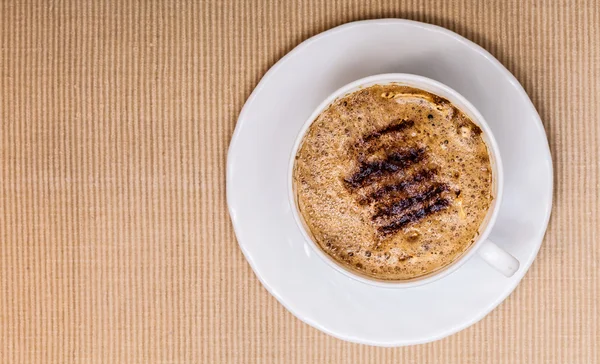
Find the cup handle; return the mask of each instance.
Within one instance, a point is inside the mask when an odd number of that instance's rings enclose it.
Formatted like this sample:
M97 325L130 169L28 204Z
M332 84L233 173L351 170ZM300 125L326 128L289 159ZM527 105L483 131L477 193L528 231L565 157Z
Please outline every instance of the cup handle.
M520 264L516 258L489 240L486 240L478 250L479 255L490 265L507 277L511 277L519 268Z

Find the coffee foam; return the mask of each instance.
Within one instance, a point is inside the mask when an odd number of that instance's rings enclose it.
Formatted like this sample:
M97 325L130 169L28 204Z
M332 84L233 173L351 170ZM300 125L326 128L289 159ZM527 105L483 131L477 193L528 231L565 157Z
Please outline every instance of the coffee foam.
M422 276L450 264L473 243L492 200L492 172L489 156L479 128L463 113L446 100L422 90L398 85L376 85L355 92L336 101L320 114L307 131L296 156L294 171L294 185L299 209L309 231L320 248L345 267L375 278L387 280L402 280Z

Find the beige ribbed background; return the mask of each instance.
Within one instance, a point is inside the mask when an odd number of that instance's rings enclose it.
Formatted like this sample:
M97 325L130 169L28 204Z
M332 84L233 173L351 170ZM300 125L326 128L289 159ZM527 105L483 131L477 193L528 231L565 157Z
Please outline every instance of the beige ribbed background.
M141 1L133 2L1 0L0 5L0 363L512 363L600 363L600 200L600 1L465 1L381 0L376 2L331 0L257 1ZM555 163L555 205L549 229L537 260L515 292L485 319L460 333L434 343L407 348L385 349L346 343L328 336L295 319L260 285L238 248L226 209L225 172L227 146L243 103L268 68L304 39L347 21L383 17L402 17L442 25L484 46L514 73L530 95L546 126Z

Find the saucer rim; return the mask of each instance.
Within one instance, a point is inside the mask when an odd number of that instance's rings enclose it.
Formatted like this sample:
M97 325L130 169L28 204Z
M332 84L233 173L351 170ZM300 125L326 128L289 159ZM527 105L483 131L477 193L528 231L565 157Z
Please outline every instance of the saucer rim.
M240 249L259 281L272 296L293 315L303 322L321 331L338 339L354 343L383 347L397 347L422 344L436 341L456 333L475 324L484 318L510 295L520 283L537 257L545 236L550 219L553 205L554 179L554 168L547 135L539 114L523 87L511 72L486 50L477 44L450 30L436 25L405 19L384 18L350 22L335 27L315 35L299 44L275 63L263 76L248 98L239 114L233 134L230 140L227 156L226 169L226 201L234 232ZM548 202L543 222L532 240L537 242L529 259L521 264L523 272L519 275L517 280L512 281L495 301L485 307L480 313L449 329L424 339L393 341L382 342L375 340L367 340L349 335L345 336L332 331L310 318L304 317L291 309L274 287L270 286L258 272L251 254L240 242L243 235L233 208L231 176L233 172L232 155L238 143L239 137L246 126L246 114L256 98L270 77L291 58L314 42L343 31L356 27L372 25L386 25L388 24L404 24L422 29L426 31L441 33L454 38L482 56L501 72L533 112L532 116L535 121L535 127L545 136L543 144L549 169L549 187L547 199ZM383 290L387 288L375 287Z

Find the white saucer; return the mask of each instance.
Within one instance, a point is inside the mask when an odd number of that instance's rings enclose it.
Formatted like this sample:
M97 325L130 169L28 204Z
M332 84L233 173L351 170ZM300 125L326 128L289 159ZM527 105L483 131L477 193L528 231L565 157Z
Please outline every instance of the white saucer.
M271 68L258 85L243 108L229 150L227 172L227 199L232 220L241 249L261 282L287 309L304 322L331 335L349 341L382 346L402 346L437 340L465 328L481 319L506 298L516 287L536 257L546 229L552 205L552 163L546 136L538 114L518 81L491 55L475 44L444 28L406 20L385 19L350 23L320 34L302 43ZM408 289L389 289L372 286L353 280L334 270L312 252L295 223L288 203L286 177L288 162L295 138L303 123L321 101L340 86L369 75L394 72L411 73L433 78L455 89L477 107L491 127L501 149L505 173L505 191L497 222L489 238L519 259L522 268L511 278L507 278L488 266L476 255L457 271L447 277L427 285Z

